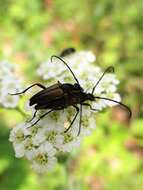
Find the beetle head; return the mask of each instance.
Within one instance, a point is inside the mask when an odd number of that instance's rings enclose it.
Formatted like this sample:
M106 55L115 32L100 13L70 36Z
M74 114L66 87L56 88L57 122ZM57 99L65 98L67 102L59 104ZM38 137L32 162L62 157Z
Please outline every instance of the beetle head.
M74 86L75 89L78 90L83 91L83 88L77 83L75 83Z

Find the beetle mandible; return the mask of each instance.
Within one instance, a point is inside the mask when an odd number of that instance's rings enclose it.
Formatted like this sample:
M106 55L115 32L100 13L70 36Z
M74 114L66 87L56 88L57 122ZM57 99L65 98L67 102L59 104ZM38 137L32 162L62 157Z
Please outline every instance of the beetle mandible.
M43 118L50 113L57 110L62 110L70 106L71 106L76 109L76 113L73 118L69 126L64 132L67 132L72 126L78 115L79 114L80 114L78 135L80 134L82 118L82 106L89 106L89 108L93 111L97 111L96 109L92 108L92 106L88 103L85 102L88 101L96 101L96 99L101 99L114 102L118 104L128 110L130 118L132 113L129 107L121 102L108 98L104 97L94 96L94 92L97 86L107 72L113 72L114 70L115 69L111 66L106 69L92 89L92 93L86 93L80 84L74 73L67 63L66 63L62 57L75 51L75 50L71 48L66 48L60 55L60 56L53 55L51 58L51 62L53 62L53 59L56 58L63 62L67 68L68 68L72 75L76 83L72 84L68 83L63 83L63 84L58 81L57 83L47 87L39 83L35 83L30 86L21 92L15 93L10 95L19 95L24 93L31 88L35 86L37 86L43 89L31 97L29 101L29 105L31 106L35 105L35 111L31 121L36 117L36 114L38 110L48 109L49 110L38 118L30 127L34 126L37 123Z

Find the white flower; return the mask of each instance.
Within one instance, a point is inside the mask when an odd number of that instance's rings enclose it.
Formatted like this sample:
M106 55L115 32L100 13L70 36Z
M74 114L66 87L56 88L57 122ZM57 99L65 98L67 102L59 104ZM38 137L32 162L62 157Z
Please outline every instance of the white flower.
M13 142L13 147L15 152L15 156L18 158L20 158L24 156L24 151L25 153L24 146L23 142L19 143L17 143Z
M28 130L26 125L24 123L22 124L21 124L13 128L10 133L9 141L13 142L13 146L15 151L16 157L23 157L24 155L25 150L24 147L24 142L25 140L30 134L29 130Z
M1 98L0 102L2 105L3 106L6 108L15 108L17 105L19 100L19 96L12 96L8 94L3 92L0 97Z
M55 131L59 133L64 131L65 130L64 128L64 124L66 120L66 110L57 110L59 111L54 111L49 114L46 116L39 122L40 126L44 127L43 126L47 129L45 130L51 131L49 130L54 131ZM38 115L42 115L41 113Z
M1 61L0 63L1 67L0 72L0 106L8 108L15 108L18 104L19 96L14 96L8 94L10 93L15 93L19 91L20 91L21 87L21 82L16 76L15 78L14 71L14 66L10 63L6 61Z
M63 137L59 131L58 133L58 130L53 129L55 128L51 129L47 127L47 129L45 126L44 134L43 134L45 138L45 140L54 145L55 149L56 147L57 149L58 145L62 145L63 139Z
M61 151L66 152L70 152L74 149L78 147L79 147L79 146L81 142L81 137L77 136L74 136L72 133L68 132L67 133L63 133L63 141L61 146L59 143L58 147Z
M19 143L23 142L23 139L24 141L26 137L30 135L30 131L27 129L27 125L25 123L21 123L23 124L20 124L13 128L10 133L9 141Z
M55 156L56 152L56 148L55 150L52 145L50 143L46 142L39 147L33 151L33 154L31 158L32 164L32 168L38 172L41 173L48 171L52 169L53 169L53 168L57 162L57 160Z

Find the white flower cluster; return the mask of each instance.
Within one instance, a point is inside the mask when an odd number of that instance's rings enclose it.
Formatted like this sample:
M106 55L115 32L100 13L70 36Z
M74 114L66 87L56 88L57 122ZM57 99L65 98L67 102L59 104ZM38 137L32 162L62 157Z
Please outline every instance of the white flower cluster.
M24 123L17 126L11 131L10 137L10 141L13 142L14 149L17 157L21 157L25 156L32 164L32 168L39 172L45 172L53 168L57 161L57 157L61 152L64 153L69 152L79 146L82 139L85 135L90 135L92 131L96 125L95 112L91 110L89 106L83 106L82 117L82 123L80 135L78 137L77 135L79 127L79 114L78 116L70 129L65 133L65 129L69 126L74 117L75 113L76 113L74 108L70 107L64 110L58 111L54 111L50 113L42 119L35 125L31 127L32 123L36 121L44 112L39 112L31 123ZM92 52L84 51L76 52L63 58L68 64L72 69L79 81L81 86L86 90L87 88L91 92L93 87L97 82L103 73L101 69L93 64L95 60L95 56ZM38 73L43 79L47 81L52 78L54 83L55 74L60 82L73 82L73 78L70 72L66 72L67 68L64 67L64 64L55 58L51 64L50 60L45 63L41 64L40 68L38 69ZM115 99L115 100L120 101L120 96L116 91L117 87L116 87L119 82L116 78L114 74L107 73L103 78L98 85L95 90L95 95L98 96ZM99 100L93 102L89 102L94 109L101 110L106 107L115 105L115 103L105 100Z
M104 72L100 67L96 66L95 65L94 61L95 63L96 58L94 54L90 51L79 51L64 57L63 56L64 61L66 61L73 71L75 75L78 79L81 85L85 91L91 92L93 87L97 82L103 73ZM38 70L38 75L42 77L43 80L48 80L52 78L52 82L55 81L56 83L55 79L60 81L62 83L68 82L72 83L75 82L72 75L69 72L69 71L60 60L54 58L52 64L50 59L48 61L41 64ZM119 81L113 73L106 73L106 75L105 75L97 86L94 95L102 97L111 98L117 101L121 101L120 95L116 92ZM104 100L95 100L97 101L91 103L95 109L101 110L106 107L115 105L116 103L110 101Z
M13 146L15 151L16 157L21 157L25 156L32 164L32 168L36 170L36 171L40 173L45 172L53 168L55 165L57 161L57 155L61 152L70 152L80 144L81 139L82 138L77 136L77 133L75 136L75 130L72 130L64 134L65 128L62 126L66 125L66 120L67 122L66 115L68 114L63 114L62 111L57 111L59 112L54 112L48 115L40 121L39 122L36 126L30 127L32 123L23 123L13 128L10 134L10 136L9 141L13 142Z
M13 64L8 63L10 62L5 61L1 61L0 64L0 107L11 108L15 108L17 105L18 104L19 96L12 96L8 94L11 93L15 91L15 88L18 92L21 87L21 83L19 79L14 76L14 68Z

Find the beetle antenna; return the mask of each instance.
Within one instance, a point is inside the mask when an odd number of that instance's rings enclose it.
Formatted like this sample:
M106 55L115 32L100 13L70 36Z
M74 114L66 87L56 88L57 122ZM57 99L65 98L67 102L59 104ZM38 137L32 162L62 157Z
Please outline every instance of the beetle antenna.
M93 94L95 89L104 76L107 72L114 72L114 67L111 66L107 68L102 75L95 85L92 90L92 94Z
M56 58L62 61L68 68L72 74L76 82L79 84L79 82L75 75L69 66L61 57L54 55L52 56L51 57L51 63L54 57L55 58Z
M131 118L132 114L131 109L126 105L121 102L119 102L115 100L109 98L101 97L95 97L95 99L98 98L96 99L101 99L111 101L116 103L120 105L125 108L128 112L129 114L129 118Z

